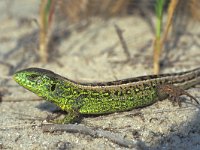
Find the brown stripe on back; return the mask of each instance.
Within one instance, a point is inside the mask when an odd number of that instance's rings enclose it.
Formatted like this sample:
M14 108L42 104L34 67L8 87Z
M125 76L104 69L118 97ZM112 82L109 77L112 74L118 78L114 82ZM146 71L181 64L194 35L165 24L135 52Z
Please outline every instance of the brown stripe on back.
M108 86L108 88L117 88L114 86L124 86L128 85L132 86L137 84L139 85L138 81L142 81L141 84L150 84L155 85L153 84L174 83L183 83L184 81L188 81L198 77L200 77L200 68L199 68L189 71L178 73L167 74L155 75L142 76L133 78L131 78L120 80L108 82L87 83L83 83L74 81L61 76L51 71L45 69L37 68L28 68L17 72L30 72L35 73L42 76L48 76L52 78L52 80L57 80L57 79L62 81L65 82L65 80L69 83L73 84L82 88L96 88Z
M119 80L106 82L102 82L86 83L76 83L84 86L109 86L120 85L142 81L153 79L157 79L161 78L166 77L165 81L168 83L169 82L175 83L179 83L180 81L180 83L189 79L189 80L195 78L196 76L200 76L200 68L199 68L189 71L178 73L165 74L155 75L140 76L140 77L131 78ZM184 76L179 80L177 80L179 77L178 76L182 76L183 75L188 75L186 76L188 77ZM194 72L197 71L196 74L193 74L193 72ZM177 77L176 78L175 80L175 76L177 76ZM166 78L169 77L169 79ZM188 74L190 73L191 75ZM174 76L174 81L173 79ZM158 81L159 83L159 80Z

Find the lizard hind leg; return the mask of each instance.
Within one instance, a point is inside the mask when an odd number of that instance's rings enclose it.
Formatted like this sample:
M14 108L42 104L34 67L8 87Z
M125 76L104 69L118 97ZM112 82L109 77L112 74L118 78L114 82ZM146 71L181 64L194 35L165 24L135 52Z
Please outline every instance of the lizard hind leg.
M168 85L162 85L158 86L158 93L160 94L164 94L168 95L169 100L171 100L173 104L178 103L178 104L181 108L181 100L180 96L185 95L189 97L190 97L191 102L193 100L198 104L199 104L198 100L190 94L184 90L179 87L172 85L166 84Z
M180 97L176 97L171 95L170 94L168 98L172 103L174 107L177 102L180 108L182 106Z

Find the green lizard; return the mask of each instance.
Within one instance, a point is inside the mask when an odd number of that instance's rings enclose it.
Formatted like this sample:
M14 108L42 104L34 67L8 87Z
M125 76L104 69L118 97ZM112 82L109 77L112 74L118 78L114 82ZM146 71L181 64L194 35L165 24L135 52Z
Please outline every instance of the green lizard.
M63 77L51 71L43 69L37 68L29 68L16 72L13 77L16 82L25 88L33 92L39 96L57 105L63 110L68 112L64 119L60 120L57 120L57 123L72 123L76 121L81 114L106 114L115 112L124 111L130 110L134 108L143 107L151 104L159 100L162 100L166 98L169 98L180 105L180 99L179 99L181 95L186 95L193 99L198 103L197 99L185 91L184 90L190 87L200 83L200 68L185 72L169 74L153 75L144 76L109 82L89 83L79 83L69 79Z

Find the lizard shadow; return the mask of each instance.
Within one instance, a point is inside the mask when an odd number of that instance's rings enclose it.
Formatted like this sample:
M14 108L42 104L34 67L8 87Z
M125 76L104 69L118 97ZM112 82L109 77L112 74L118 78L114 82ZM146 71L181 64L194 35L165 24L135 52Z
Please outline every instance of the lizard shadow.
M145 142L147 141L143 141L139 138L137 138L137 145L143 149L153 150L172 149L189 149L190 147L198 149L198 145L200 145L200 121L199 116L200 118L200 112L198 111L190 121L181 123L182 124L172 124L168 127L169 133L167 134L160 133L157 131L155 131L154 136L155 138L159 138L157 139L154 145L150 146ZM54 104L49 102L43 102L36 107L41 110L50 112L54 114L54 113L58 114L63 114L63 115L67 114L67 112L63 111L58 107ZM194 111L200 110L200 105L195 104L185 99L185 97L181 97L183 101L182 101L185 105L181 107L181 111L182 110L186 109L188 105L193 106L192 108L195 108ZM107 114L103 115L81 115L80 119L76 122L79 123L82 121L83 118L93 117L92 118L100 116L105 116L110 114ZM138 131L138 134L140 134L140 131ZM197 146L195 148L195 142ZM178 115L177 113L174 115ZM158 120L159 122L159 117Z
M62 111L61 110L59 107L52 103L47 101L41 103L37 106L35 107L39 109L40 109L40 110L49 112L54 113Z
M198 105L187 101L185 102L186 106L181 108L180 110L183 110L188 108L187 105L189 105L195 110L191 109L191 111L196 111L195 115L191 118L187 117L187 118L189 121L178 124L174 123L167 127L169 131L169 133L165 135L158 132L155 132L155 136L156 136L160 137L153 146L148 146L146 142L140 141L140 143L139 143L143 150L144 149L153 150L180 149L200 149L200 125L199 127L200 121L200 105ZM175 114L173 115L177 115L179 114ZM192 107L194 106L195 104L195 107Z
M46 101L42 103L41 103L35 107L39 109L42 111L46 111L53 114L49 115L51 116L51 115L53 116L55 114L59 116L62 115L67 115L67 112L60 109L61 108L52 103L47 101ZM80 116L76 122L76 123L80 123L81 122L83 118L94 118L100 116L102 116L102 114L80 114ZM103 114L103 116L105 116L113 113L106 113L108 114ZM47 117L48 119L48 116Z

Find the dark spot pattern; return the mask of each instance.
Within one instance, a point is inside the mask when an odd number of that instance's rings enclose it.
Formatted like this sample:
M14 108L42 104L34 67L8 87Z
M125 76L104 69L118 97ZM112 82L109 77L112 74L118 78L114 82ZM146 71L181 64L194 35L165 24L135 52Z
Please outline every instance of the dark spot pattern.
M50 89L51 89L52 92L55 91L56 87L56 84L52 84Z

